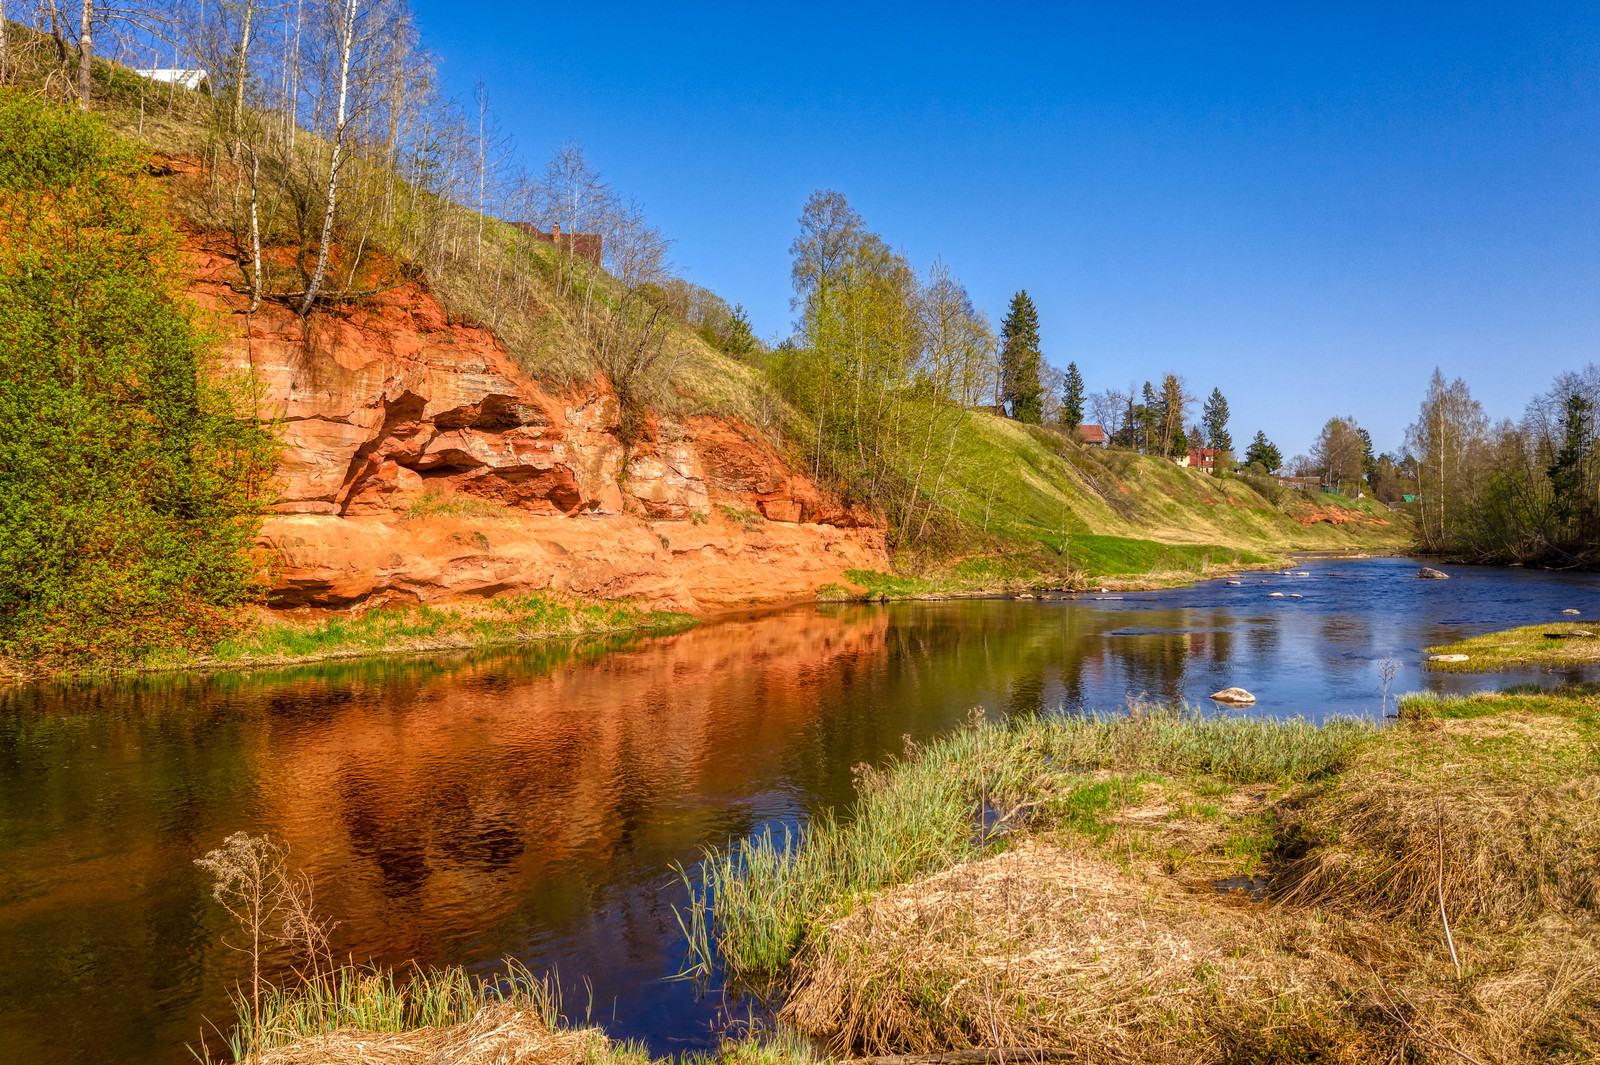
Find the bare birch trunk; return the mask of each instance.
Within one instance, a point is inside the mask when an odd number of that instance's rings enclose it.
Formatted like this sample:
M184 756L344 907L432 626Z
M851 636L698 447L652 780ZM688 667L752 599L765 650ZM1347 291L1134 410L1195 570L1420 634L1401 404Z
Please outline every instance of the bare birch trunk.
M346 0L345 12L341 22L340 59L340 85L331 151L324 218L321 229L317 265L298 310L302 317L308 313L313 304L326 272L337 197L339 171L342 164L349 82L349 70L353 46L354 28L357 0Z
M92 0L82 0L79 49L79 61L77 75L77 88L79 108L85 111L90 110L91 76L93 45L91 30L92 26L93 8Z
M258 196L259 157L252 147L252 173L250 187L250 220L253 262L252 273L252 296L249 313L253 315L259 308L263 290L261 247L259 225Z
M234 138L233 154L236 158L242 144L240 132L243 114L243 97L249 62L248 58L253 18L254 0L247 0L245 16L241 34L235 79L235 88L232 115L232 123ZM252 186L252 210L254 210L254 190Z

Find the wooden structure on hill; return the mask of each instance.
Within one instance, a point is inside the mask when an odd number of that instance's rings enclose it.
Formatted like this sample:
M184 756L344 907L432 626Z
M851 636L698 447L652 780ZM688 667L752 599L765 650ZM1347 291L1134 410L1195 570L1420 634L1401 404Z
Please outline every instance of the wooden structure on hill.
M533 222L512 222L512 226L539 241L551 244L578 257L586 260L595 267L601 266L603 251L603 236L597 233L561 233L559 224L554 225L550 232L541 231Z

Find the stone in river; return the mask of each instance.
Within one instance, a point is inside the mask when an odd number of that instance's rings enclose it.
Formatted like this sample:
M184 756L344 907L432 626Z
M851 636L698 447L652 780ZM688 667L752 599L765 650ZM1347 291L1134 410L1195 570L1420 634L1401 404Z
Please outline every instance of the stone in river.
M1250 705L1256 702L1255 697L1245 689L1238 687L1229 687L1212 694L1210 698L1216 701L1232 705Z
M1278 592L1271 592L1268 597L1275 597L1279 598L1284 597L1284 593Z
M1428 661L1433 662L1463 662L1469 660L1469 656L1464 654L1435 654L1429 656Z
M1242 584L1242 582L1238 580L1230 580L1225 583L1234 586L1238 586Z
M1303 597L1300 593L1289 593L1289 597L1298 599Z
M1439 570L1429 567L1422 567L1417 574L1418 579L1448 579L1450 575Z
M1576 609L1571 608L1567 608L1563 610L1564 614L1572 615L1576 615L1580 613L1580 611Z

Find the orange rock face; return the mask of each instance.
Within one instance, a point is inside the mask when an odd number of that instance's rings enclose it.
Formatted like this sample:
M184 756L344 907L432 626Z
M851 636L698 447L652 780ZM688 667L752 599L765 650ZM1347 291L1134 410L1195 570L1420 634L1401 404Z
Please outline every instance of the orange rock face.
M639 598L657 606L694 612L807 598L851 568L885 568L882 530L871 514L847 507L794 471L752 428L730 420L697 416L684 425L652 420L641 442L623 444L617 400L603 382L558 395L524 374L490 331L450 322L435 300L414 282L396 286L355 308L316 313L303 320L282 304L265 302L250 316L237 265L223 240L192 237L195 300L221 314L231 336L229 354L265 385L265 409L282 417L278 499L261 535L277 575L271 602L286 607L354 608L391 600L436 601L546 589L602 598Z

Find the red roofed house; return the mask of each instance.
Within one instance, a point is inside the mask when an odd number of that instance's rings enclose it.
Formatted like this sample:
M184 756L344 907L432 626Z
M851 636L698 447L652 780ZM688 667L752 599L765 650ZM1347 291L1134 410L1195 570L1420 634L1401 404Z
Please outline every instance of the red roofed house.
M1211 448L1192 449L1188 451L1187 463L1182 463L1192 468L1196 468L1208 473L1214 472L1215 461L1219 450Z
M1083 443L1101 447L1106 446L1107 440L1103 426L1095 424L1084 424L1078 426L1077 431Z

